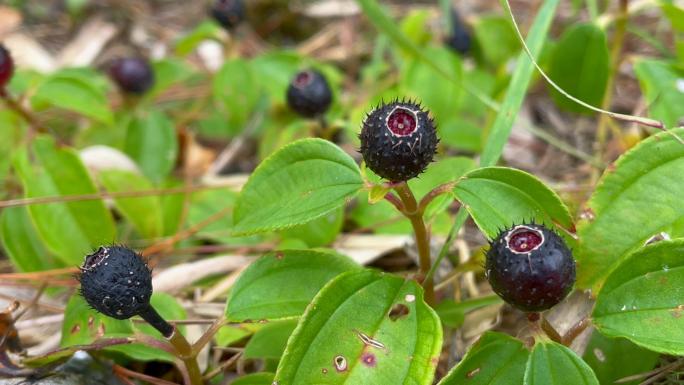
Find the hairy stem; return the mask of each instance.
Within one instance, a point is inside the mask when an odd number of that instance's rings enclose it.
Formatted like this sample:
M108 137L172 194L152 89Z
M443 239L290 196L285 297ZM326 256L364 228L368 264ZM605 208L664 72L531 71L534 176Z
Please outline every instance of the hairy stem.
M423 218L423 211L419 209L418 204L413 193L404 181L394 186L404 206L403 214L410 220L414 231L419 257L420 273L423 287L425 291L425 301L432 306L435 302L434 293L434 282L431 276L428 276L431 266L431 262L429 240L429 236Z

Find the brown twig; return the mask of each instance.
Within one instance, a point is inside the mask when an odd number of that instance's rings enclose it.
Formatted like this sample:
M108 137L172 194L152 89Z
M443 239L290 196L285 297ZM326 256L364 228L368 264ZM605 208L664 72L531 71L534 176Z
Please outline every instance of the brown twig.
M130 377L147 382L154 385L178 385L178 384L151 376L141 373L136 372L128 369L120 365L114 364L112 368L114 374L119 376ZM128 380L126 377L124 380Z

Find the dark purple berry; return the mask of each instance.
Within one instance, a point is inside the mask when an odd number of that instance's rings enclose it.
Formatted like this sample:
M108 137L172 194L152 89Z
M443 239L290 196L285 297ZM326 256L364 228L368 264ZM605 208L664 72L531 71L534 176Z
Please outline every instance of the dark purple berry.
M522 224L501 232L492 243L486 257L485 269L487 278L495 292L510 305L527 312L535 312L549 309L564 299L571 290L575 281L575 262L571 252L561 236L541 225L531 224Z
M129 57L125 58L120 58L113 61L109 69L109 74L122 91L126 93L141 95L147 91L154 85L155 79L154 73L152 68L148 61L142 58L136 57Z
M0 89L5 88L11 78L14 71L14 63L12 58L8 50L3 46L5 45L0 44Z
M81 269L78 278L81 284L81 294L90 306L104 315L121 320L130 318L136 315L140 316L157 329L165 336L170 336L173 331L173 327L163 320L151 306L150 301L153 290L151 270L141 256L133 250L120 246L102 246L94 253L87 256Z
M471 35L460 16L457 10L452 9L451 18L451 30L446 40L446 44L455 51L462 55L467 54L471 47Z
M242 0L216 0L210 10L212 17L223 27L228 30L231 30L237 26L245 17L245 6Z
M360 136L361 146L360 150L367 165L376 174L393 182L401 182L415 177L425 170L434 157L439 140L436 135L434 122L420 105L410 102L396 101L391 103L381 105L368 114L363 123Z
M317 117L326 112L332 101L332 93L328 82L322 73L311 69L307 69L296 74L291 81L286 94L288 105L296 112L302 116L310 118Z

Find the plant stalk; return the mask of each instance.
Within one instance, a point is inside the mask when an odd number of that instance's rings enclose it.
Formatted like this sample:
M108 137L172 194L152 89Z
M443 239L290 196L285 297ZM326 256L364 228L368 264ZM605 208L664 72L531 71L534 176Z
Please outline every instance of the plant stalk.
M190 382L191 383L186 385L203 385L202 375L196 358L197 356L192 347L180 331L175 326L173 333L167 338L170 344L177 350L178 356L182 361L187 371Z
M428 274L431 267L431 263L429 237L423 218L423 211L419 209L418 204L413 193L405 181L395 185L394 188L397 192L404 206L403 214L410 220L414 231L419 257L419 265L422 284L425 291L425 300L430 305L434 305L435 301L434 290L434 282L432 277Z

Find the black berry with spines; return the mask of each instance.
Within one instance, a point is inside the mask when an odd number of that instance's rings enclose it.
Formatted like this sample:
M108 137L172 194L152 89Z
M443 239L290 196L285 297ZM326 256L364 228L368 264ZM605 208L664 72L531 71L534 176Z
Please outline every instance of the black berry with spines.
M221 26L227 30L233 30L245 17L246 11L245 6L242 0L215 0L210 9L210 14Z
M145 59L140 57L127 57L115 59L110 65L109 70L109 75L123 92L130 94L141 95L148 91L155 84L155 77L153 69L149 62Z
M292 79L287 89L286 97L289 107L300 115L305 117L312 118L319 117L327 111L331 104L332 100L332 92L328 82L324 75L319 71L312 69L307 69L297 73Z
M422 173L433 159L439 141L437 137L434 122L427 111L423 110L420 105L411 101L396 101L380 105L367 115L363 123L360 135L361 146L360 151L367 166L378 175L393 182L400 182L408 180Z
M152 293L152 273L143 257L134 251L122 246L102 246L94 254L87 255L78 277L81 284L81 294L91 307L104 315L121 320L130 318L136 315L140 316L167 337L173 333L173 327L165 321L161 317L150 304Z
M11 55L4 45L0 44L0 92L5 88L12 76L14 71L14 63Z
M446 44L452 49L462 55L464 55L470 51L471 45L471 35L466 26L459 13L456 9L451 9L451 30L446 39Z
M574 285L576 270L572 253L561 236L542 225L534 224L522 224L503 231L492 242L486 256L485 270L487 278L493 289L502 299L514 307L527 312L539 312L553 307L566 297Z

